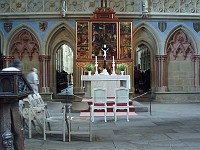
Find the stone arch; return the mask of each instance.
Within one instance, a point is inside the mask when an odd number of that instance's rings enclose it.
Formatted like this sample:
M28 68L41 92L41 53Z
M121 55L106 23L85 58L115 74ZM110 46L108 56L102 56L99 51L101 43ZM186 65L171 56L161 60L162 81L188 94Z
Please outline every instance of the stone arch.
M47 55L51 55L52 53L51 48L52 46L55 47L54 45L57 45L59 43L60 45L65 44L69 45L74 51L75 49L75 40L76 42L75 35L75 29L66 23L62 22L61 22L52 29L47 36L46 40L45 38L46 43L45 48L45 52L43 52ZM70 38L66 38L67 35Z
M178 25L169 33L167 38L166 40L165 51L167 55L168 60L167 63L167 86L169 91L177 92L188 92L193 90L195 83L195 76L194 63L193 59L195 55L195 53L198 53L197 45L197 41L195 36L192 31L188 28L182 25Z
M75 40L76 42L75 35L75 29L71 27L71 26L66 23L63 22L57 25L51 30L47 36L45 48L45 55L47 55L51 56L49 63L51 67L49 68L48 68L51 75L48 80L49 83L48 84L53 92L54 93L56 93L56 77L55 60L56 52L59 47L64 44L68 45L72 50L75 54ZM74 56L75 58L75 55ZM75 73L75 70L74 71Z
M156 82L156 63L155 56L156 54L160 54L162 49L161 48L162 43L161 39L158 34L153 27L149 24L145 23L141 23L136 26L133 31L133 50L134 48L133 53L135 53L137 47L138 47L143 44L150 50L151 68L151 88L152 88L156 87L157 83Z
M38 70L39 78L41 82L40 59L39 61L39 57L41 49L41 43L42 43L38 35L34 29L28 26L24 25L20 25L13 30L8 37L6 45L7 49L7 52L5 49L4 54L5 55L9 57L15 58L19 58L22 61L23 65L21 69L24 74L27 75L30 71L32 67L36 67ZM9 61L8 59L6 60L5 58L5 61Z
M152 43L152 47L155 54L159 54L162 53L162 43L163 43L162 39L153 26L148 23L143 22L139 24L133 28L133 38L134 36L133 44L134 42L133 47L136 47L140 41L146 41L148 43ZM140 36L136 37L139 33Z
M195 34L189 29L183 25L179 25L172 29L172 30L168 35L166 40L165 47L165 52L166 54L170 52L173 53L174 58L176 59L178 53L180 50L183 55L184 59L186 58L188 54L192 54L190 56L192 59L195 53L198 53L197 40Z
M36 54L39 55L39 45L36 39L33 35L32 33L25 29L23 29L17 33L13 38L10 43L10 55L17 55L20 59L21 61L25 53L28 55L30 60L32 60L34 53L38 53Z
M12 31L8 37L6 45L6 49L7 49L4 54L4 55L8 55L10 54L10 50L12 43L13 39L17 37L15 36L18 36L20 33L21 32L25 31L27 35L28 34L29 34L29 38L32 37L31 41L34 40L35 42L36 44L37 42L38 52L37 51L38 55L41 53L41 48L42 42L39 36L34 29L28 26L24 25L21 25L17 27L13 30Z

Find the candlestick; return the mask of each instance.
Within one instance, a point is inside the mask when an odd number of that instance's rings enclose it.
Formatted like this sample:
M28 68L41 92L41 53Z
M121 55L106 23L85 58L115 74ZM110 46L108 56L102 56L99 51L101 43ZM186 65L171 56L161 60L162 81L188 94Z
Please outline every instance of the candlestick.
M114 57L113 55L113 60L112 64L113 70L111 75L116 75L115 70L115 66Z
M95 56L95 64L96 70L94 75L98 75L98 67L97 56Z
M97 64L97 56L95 56L95 61Z

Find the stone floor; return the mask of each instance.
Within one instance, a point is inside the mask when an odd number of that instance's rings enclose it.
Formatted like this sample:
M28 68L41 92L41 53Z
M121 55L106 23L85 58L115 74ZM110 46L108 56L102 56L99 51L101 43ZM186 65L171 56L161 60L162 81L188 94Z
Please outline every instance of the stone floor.
M152 115L148 112L137 112L138 115L130 118L130 122L126 122L126 117L120 117L116 123L112 117L108 117L108 122L105 123L103 117L95 118L95 122L93 124L93 141L89 142L89 137L73 137L71 142L62 142L62 136L48 135L46 141L43 140L43 134L35 132L33 135L32 139L25 138L25 149L28 150L95 150L115 150L113 149L122 150L188 150L200 150L200 103L184 104L164 104L152 103ZM149 103L143 103L144 106L149 107ZM82 128L81 124L79 127Z

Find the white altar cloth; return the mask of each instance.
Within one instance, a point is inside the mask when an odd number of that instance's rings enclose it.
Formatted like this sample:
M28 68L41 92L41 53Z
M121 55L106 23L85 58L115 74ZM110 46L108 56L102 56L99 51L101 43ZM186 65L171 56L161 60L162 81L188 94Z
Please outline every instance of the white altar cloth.
M86 94L85 92L86 97L91 97L92 95L92 89L95 88L99 87L106 88L107 90L107 97L114 97L114 92L115 88L117 88L121 86L125 87L130 89L130 75L118 75L114 76L108 75L97 75L93 76L86 75L82 75L80 80L84 82L85 90Z

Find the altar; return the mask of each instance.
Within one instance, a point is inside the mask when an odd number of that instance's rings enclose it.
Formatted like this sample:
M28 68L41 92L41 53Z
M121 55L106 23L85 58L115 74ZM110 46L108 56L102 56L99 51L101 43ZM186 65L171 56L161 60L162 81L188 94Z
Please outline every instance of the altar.
M82 86L86 87L85 88L85 97L87 98L92 97L92 89L95 88L101 87L102 88L106 88L107 90L107 97L114 97L115 92L115 88L121 87L125 87L130 89L130 75L97 75L93 75L91 76L87 75L83 75L81 76Z

